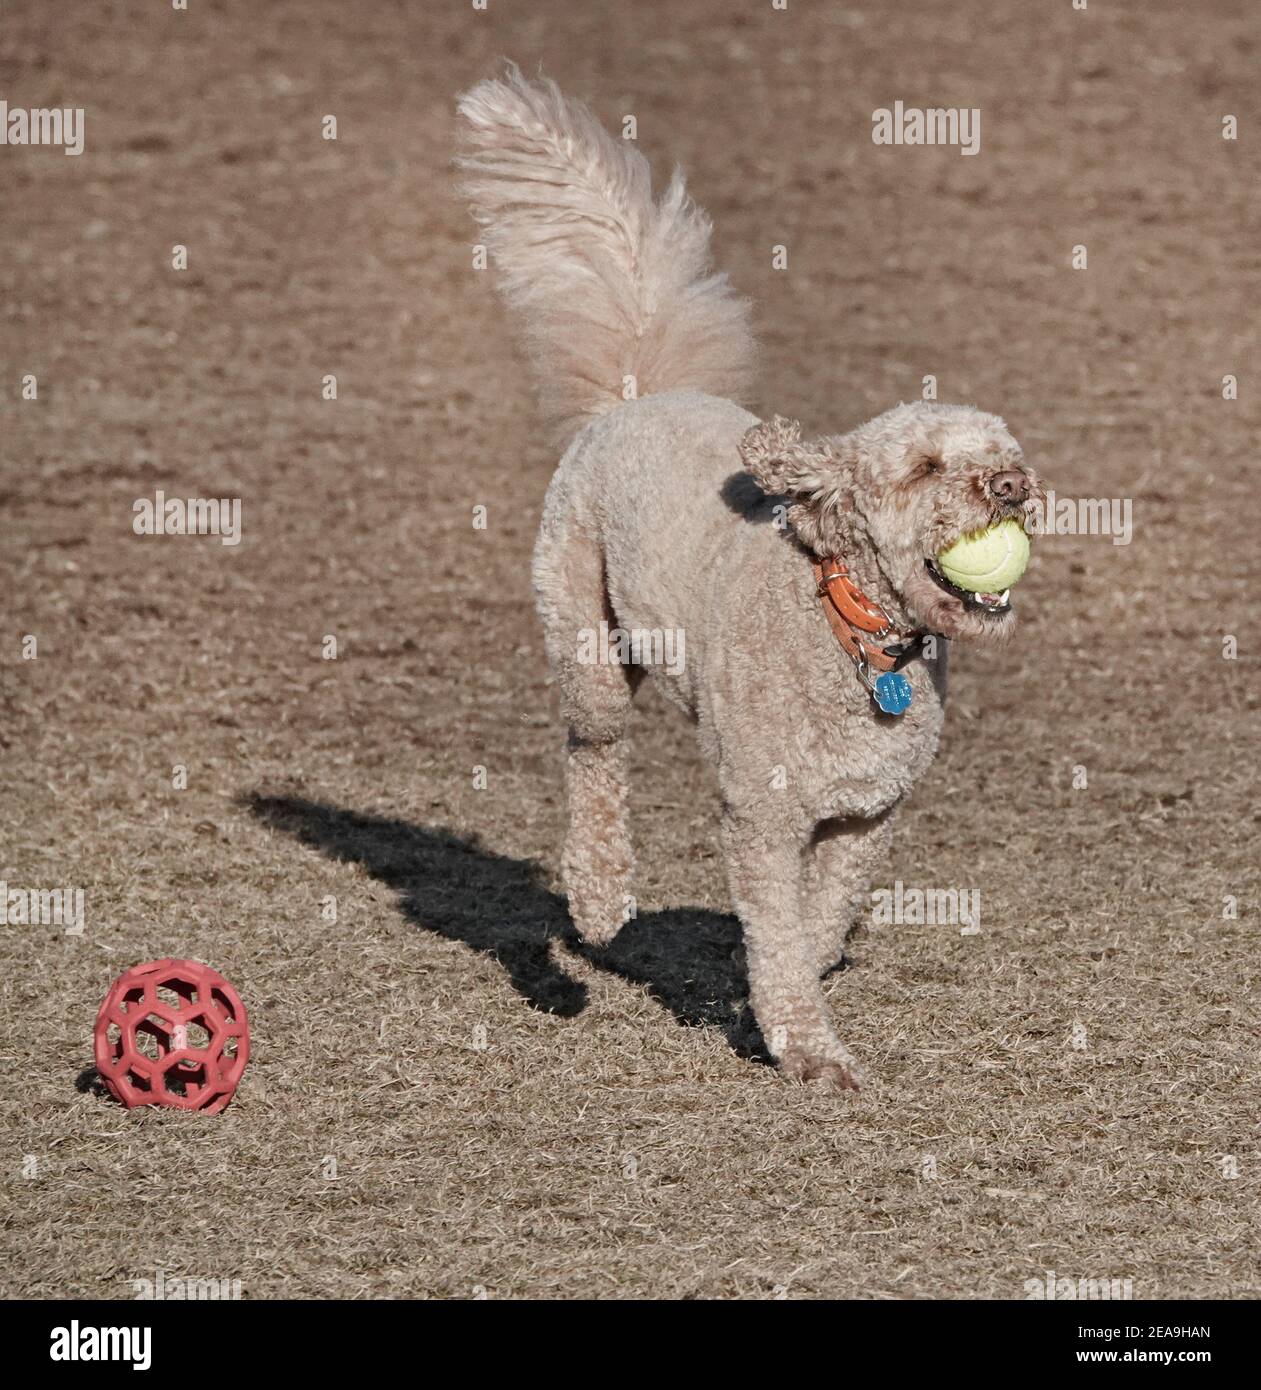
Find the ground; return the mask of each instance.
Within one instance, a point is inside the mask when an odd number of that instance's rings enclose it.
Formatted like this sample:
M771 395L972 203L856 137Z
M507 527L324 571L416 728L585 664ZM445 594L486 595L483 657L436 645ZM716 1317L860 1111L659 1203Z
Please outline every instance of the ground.
M5 146L0 417L4 501L0 867L9 888L82 886L84 933L12 923L0 928L4 1162L0 1292L131 1298L133 1278L239 1279L244 1296L1022 1298L1031 1277L1129 1278L1136 1297L1258 1296L1258 683L1257 38L1246 3L1069 4L591 3L545 0L359 5L330 0L54 7L30 0L5 7L0 88L10 105L84 107L86 151ZM840 1030L875 1079L856 1099L785 1083L744 1046L742 957L716 849L716 799L687 727L650 692L633 722L639 915L607 957L575 950L557 892L562 744L528 588L529 547L551 467L526 374L450 186L454 96L506 57L553 75L618 129L628 113L659 175L679 161L716 222L716 254L756 305L764 361L754 408L838 431L924 389L1001 413L1059 496L1132 499L1133 537L1044 536L1019 594L1022 630L1004 653L957 652L944 749L909 806L883 883L978 890L983 928L867 924L828 989ZM254 1051L237 1099L217 1119L121 1108L91 1084L91 1023L108 983L128 964L170 954L214 963L250 1007ZM981 108L982 151L873 145L871 112L894 103ZM242 499L242 541L133 535L133 502L165 494Z

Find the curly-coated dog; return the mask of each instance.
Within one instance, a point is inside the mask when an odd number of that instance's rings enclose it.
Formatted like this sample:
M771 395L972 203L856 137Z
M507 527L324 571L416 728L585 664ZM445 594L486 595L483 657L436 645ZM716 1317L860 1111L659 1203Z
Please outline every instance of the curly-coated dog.
M732 897L744 929L752 1006L767 1046L787 1075L856 1090L863 1073L834 1030L820 978L837 961L874 869L886 855L896 809L933 760L944 716L947 641L1005 639L1015 620L1007 594L965 594L936 570L932 559L958 536L1031 511L1042 491L1002 419L966 406L906 403L846 433L802 440L798 425L777 418L763 423L731 400L745 392L755 356L746 304L710 266L708 218L689 200L679 173L655 202L645 159L549 82L526 81L511 67L503 79L483 81L462 97L465 185L505 298L518 315L563 456L548 491L534 561L534 586L568 733L566 784L570 822L561 864L573 920L586 942L607 944L622 925L633 862L627 819L626 729L634 691L646 672L692 720L721 785L723 847ZM663 633L685 659L654 662Z

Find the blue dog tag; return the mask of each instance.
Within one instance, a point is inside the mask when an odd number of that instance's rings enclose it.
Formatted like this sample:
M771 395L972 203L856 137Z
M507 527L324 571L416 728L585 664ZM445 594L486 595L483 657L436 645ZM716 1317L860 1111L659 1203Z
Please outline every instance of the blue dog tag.
M913 694L911 685L907 678L897 672L885 672L876 678L872 692L873 698L879 709L887 714L900 715L911 705Z

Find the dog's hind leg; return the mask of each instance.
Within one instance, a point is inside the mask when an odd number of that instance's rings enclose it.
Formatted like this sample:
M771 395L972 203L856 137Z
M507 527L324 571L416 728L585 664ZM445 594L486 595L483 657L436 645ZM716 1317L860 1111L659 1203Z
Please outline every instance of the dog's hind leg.
M534 580L550 666L558 682L561 711L568 725L565 785L569 826L562 854L562 875L574 924L585 941L598 946L610 942L626 918L633 856L627 821L627 755L625 733L633 694L643 670L609 658L607 644L599 641L600 623L616 626L605 586L603 551L597 538L585 532L573 516L546 518L535 553Z
M833 819L821 822L803 856L802 922L820 976L840 961L846 937L863 909L872 877L887 857L892 840L892 821L895 813L891 810L871 820Z

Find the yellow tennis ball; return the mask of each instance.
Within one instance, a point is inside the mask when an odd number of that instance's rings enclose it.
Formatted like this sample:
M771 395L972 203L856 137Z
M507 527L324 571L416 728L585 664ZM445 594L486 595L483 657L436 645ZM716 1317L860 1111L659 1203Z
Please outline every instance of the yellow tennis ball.
M958 587L974 593L1001 593L1019 580L1027 567L1030 551L1029 539L1023 527L1014 519L1008 518L984 530L962 536L937 556L936 563L942 574Z

